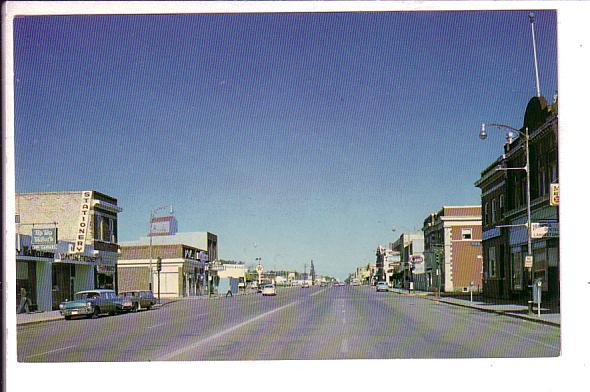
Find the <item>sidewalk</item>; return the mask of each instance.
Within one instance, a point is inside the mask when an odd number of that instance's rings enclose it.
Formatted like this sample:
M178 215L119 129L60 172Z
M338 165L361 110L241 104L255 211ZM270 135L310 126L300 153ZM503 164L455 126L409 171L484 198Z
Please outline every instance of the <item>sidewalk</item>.
M399 295L420 296L432 301L471 308L486 312L499 314L511 317L523 319L539 323L556 326L560 326L560 312L555 310L541 307L541 313L540 318L537 314L537 307L533 307L534 314L528 314L528 306L517 304L502 304L490 302L485 302L474 298L472 303L469 298L461 298L447 297L443 296L437 299L433 292L416 291L414 290L408 294L408 290L395 288L391 290Z

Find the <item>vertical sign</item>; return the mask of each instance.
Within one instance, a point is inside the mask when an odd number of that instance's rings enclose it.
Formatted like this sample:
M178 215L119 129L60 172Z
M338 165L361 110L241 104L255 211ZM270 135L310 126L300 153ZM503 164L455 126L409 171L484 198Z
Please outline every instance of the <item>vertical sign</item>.
M92 196L92 191L83 191L82 194L82 201L80 211L80 218L78 223L76 237L76 241L74 247L74 253L84 253L86 240L88 231L88 227L90 220L90 207Z
M552 183L551 185L550 183L550 206L558 206L559 204L559 198L560 188L559 184Z

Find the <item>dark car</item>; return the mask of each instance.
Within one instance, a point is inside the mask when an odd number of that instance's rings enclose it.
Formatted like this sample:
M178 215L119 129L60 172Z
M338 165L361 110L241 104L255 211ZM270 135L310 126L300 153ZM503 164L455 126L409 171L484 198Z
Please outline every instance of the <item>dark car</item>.
M121 299L122 305L122 309L126 311L138 311L142 309L150 310L156 303L156 299L153 294L151 290L132 290L128 291L123 291L118 294Z
M119 297L115 294L114 290L98 289L94 290L88 290L75 293L74 300L64 302L59 305L60 312L67 321L74 316L85 316L89 318L97 317L101 314L106 313L113 315L122 311L122 303Z

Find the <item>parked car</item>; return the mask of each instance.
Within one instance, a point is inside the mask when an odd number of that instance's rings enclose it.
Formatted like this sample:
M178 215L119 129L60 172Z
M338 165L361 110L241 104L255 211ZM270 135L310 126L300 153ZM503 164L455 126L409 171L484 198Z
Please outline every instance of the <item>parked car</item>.
M263 296L275 296L276 294L276 289L274 285L265 285L262 289L262 291L261 292Z
M303 288L309 288L310 286L308 282L303 282L301 286Z
M124 291L119 293L122 303L122 309L126 311L138 311L142 309L150 310L152 306L156 304L156 299L153 294L152 290L137 290L133 291Z
M384 291L389 291L389 287L386 281L381 281L376 284L376 290L377 292Z
M89 318L97 317L101 314L106 313L113 315L122 311L122 301L116 294L114 290L98 289L92 290L81 291L75 294L73 300L64 302L59 305L60 312L66 320L70 320L74 316L85 316Z

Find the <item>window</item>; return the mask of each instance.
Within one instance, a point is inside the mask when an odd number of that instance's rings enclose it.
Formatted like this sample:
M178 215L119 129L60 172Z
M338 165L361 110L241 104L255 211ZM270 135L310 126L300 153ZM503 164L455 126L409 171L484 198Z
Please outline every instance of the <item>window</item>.
M542 162L539 162L538 169L538 195L541 196L545 195L547 192L546 175L545 168Z
M491 223L495 223L496 221L496 199L493 199L491 205Z
M556 183L558 180L557 164L556 162L552 162L550 165L550 169L551 181L552 183Z
M488 214L488 203L485 203L484 206L484 211L483 224L486 225L489 223Z
M490 247L488 250L488 272L490 277L495 277L496 275L496 262L495 247Z
M462 229L461 232L462 240L471 240L472 238L472 229L470 228L464 228L466 229Z
M499 198L499 206L500 220L504 212L504 195L500 195Z

